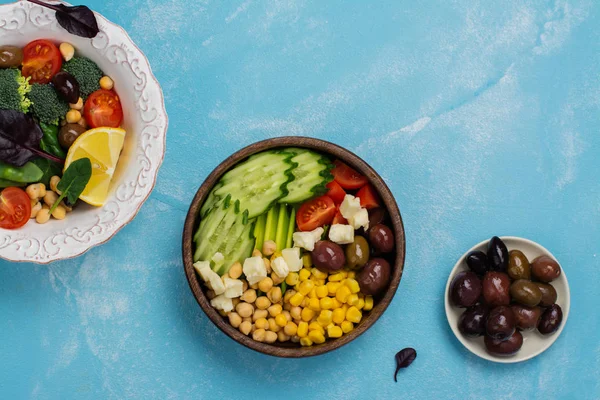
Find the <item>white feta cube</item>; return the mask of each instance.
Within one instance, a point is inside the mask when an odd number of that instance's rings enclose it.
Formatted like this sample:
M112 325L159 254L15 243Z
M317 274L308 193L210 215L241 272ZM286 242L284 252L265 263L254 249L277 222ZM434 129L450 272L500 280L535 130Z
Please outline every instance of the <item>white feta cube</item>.
M301 247L309 251L313 251L315 242L314 236L312 232L294 232L293 235L294 246L297 248Z
M263 259L259 256L254 257L249 257L244 260L243 268L243 272L249 284L252 285L258 282L267 276L267 271Z
M243 282L238 279L232 279L228 277L225 277L224 280L225 291L224 293L225 297L230 298L235 298L240 297L243 293Z
M225 287L221 278L221 277L210 268L210 262L206 261L199 261L194 264L195 269L197 270L201 277L208 286L218 295L224 293Z
M355 228L353 229L358 229L362 227L366 230L368 229L369 225L369 217L367 209L363 208L347 221Z
M233 310L233 304L232 299L225 296L225 295L221 294L210 301L211 306L218 310L222 310L223 311L228 312Z
M213 291L218 295L223 294L225 291L225 287L223 282L221 278L218 274L213 271L210 275L209 282L209 284Z
M290 272L298 272L302 267L302 261L300 257L300 249L298 247L294 248L282 249L282 255L287 265Z
M324 232L324 229L321 227L319 227L310 232L313 234L314 240L316 242L320 240Z
M289 274L290 270L288 265L285 260L282 256L275 258L271 264L271 267L276 274L281 278L285 278Z
M209 277L211 272L213 272L211 268L210 267L210 262L208 261L199 261L193 264L193 265L195 269L203 280L204 282L208 283L209 281Z
M333 242L339 244L351 244L354 240L354 233L355 229L351 225L335 224L330 227L329 234L329 239Z
M343 217L348 220L360 211L361 207L360 203L360 199L348 194L347 194L343 201L340 205L339 209Z

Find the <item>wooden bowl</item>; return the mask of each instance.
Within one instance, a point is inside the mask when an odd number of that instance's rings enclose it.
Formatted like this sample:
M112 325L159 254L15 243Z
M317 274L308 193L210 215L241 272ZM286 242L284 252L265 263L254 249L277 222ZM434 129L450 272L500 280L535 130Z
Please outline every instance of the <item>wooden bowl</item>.
M337 145L317 139L305 137L279 137L258 142L244 148L227 158L208 176L197 192L190 206L185 222L183 234L183 260L185 273L191 289L198 303L204 312L217 327L231 338L249 348L273 356L292 358L315 356L334 350L354 340L372 326L383 313L393 299L401 279L405 257L405 234L399 209L391 192L381 177L363 160L349 151ZM289 146L313 149L343 161L367 177L371 184L376 188L387 211L395 236L395 246L396 252L392 269L391 281L386 291L375 298L375 304L372 310L364 315L363 320L349 333L340 338L329 340L322 344L304 348L292 342L269 344L258 342L238 331L210 305L210 302L202 288L201 283L193 267L193 236L199 211L207 195L222 175L239 162L256 153L269 149Z

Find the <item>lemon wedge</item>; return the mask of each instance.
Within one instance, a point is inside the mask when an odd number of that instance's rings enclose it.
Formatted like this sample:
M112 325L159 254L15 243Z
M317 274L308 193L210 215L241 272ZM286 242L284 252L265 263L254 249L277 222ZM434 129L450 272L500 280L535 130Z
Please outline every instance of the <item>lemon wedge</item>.
M92 206L102 206L106 200L109 190L110 183L114 173L124 142L126 131L120 128L100 127L86 131L76 139L69 149L65 163L65 171L71 163L79 159L86 158L90 159L92 166L92 175L88 183L79 198Z

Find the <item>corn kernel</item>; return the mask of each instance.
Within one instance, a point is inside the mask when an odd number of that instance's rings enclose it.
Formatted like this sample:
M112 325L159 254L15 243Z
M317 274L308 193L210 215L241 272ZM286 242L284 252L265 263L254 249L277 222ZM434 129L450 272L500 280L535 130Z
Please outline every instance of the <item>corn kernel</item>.
M328 282L326 286L327 286L329 295L335 295L337 291L341 285L341 283L337 282Z
M296 293L289 299L289 303L293 305L294 306L299 306L302 302L304 298L304 295L300 293Z
M353 323L349 321L343 321L341 324L341 328L344 333L348 333L353 330Z
M318 297L316 293L316 287L313 287L309 293L308 296L310 299L318 299Z
M326 280L324 279L316 279L314 280L315 286L316 286L320 287L325 285L326 284Z
M286 315L280 314L275 317L275 323L280 327L285 327L287 324L287 320L285 316Z
M306 346L304 347L312 346L313 342L307 337L302 337L300 340L301 347L302 346Z
M301 319L306 322L307 322L311 321L315 314L316 313L312 310L308 308L304 308L301 313Z
M356 277L356 272L354 271L349 271L347 275L347 278L350 279L355 279Z
M303 308L308 308L309 304L311 299L309 297L305 297L302 302L300 306Z
M310 278L310 271L307 269L301 269L298 274L299 276L299 281L304 281Z
M325 332L324 328L318 323L316 322L311 322L308 326L309 332L315 330L320 332L324 334Z
M333 338L338 338L342 336L343 334L341 327L337 326L333 325L335 326L328 327L327 332L328 337Z
M328 275L326 272L323 272L316 268L312 268L311 271L315 279L327 279Z
M313 288L314 287L314 283L310 280L306 280L302 282L301 282L298 289L301 294L305 296L309 294Z
M334 323L339 325L340 324L345 320L345 310L342 308L337 308L333 310L332 315L332 320Z
M320 308L324 310L329 310L333 308L333 303L332 299L328 297L325 297L320 299Z
M346 286L341 286L336 292L336 299L342 303L345 303L350 295L351 295L351 290Z
M317 286L317 288L315 289L317 297L320 298L322 298L327 297L328 293L328 290L326 286Z
M301 338L303 338L307 336L308 332L308 323L304 321L301 321L298 325L296 335Z
M332 309L343 307L344 304L339 301L335 298L332 298L333 306L332 304Z
M286 284L290 286L292 286L296 285L299 281L299 277L298 273L292 272L290 273L289 273L285 280Z
M292 322L288 322L284 328L284 333L289 336L293 336L297 334L298 326L296 323Z
M305 268L310 268L312 265L312 258L310 253L305 253L302 257L302 263Z
M363 308L365 304L365 300L360 298L359 298L358 302L356 306L359 310L363 309Z
M355 279L348 279L346 282L346 286L350 289L352 293L357 293L360 291L360 287L358 283Z
M283 298L284 303L289 303L290 298L295 294L296 294L296 291L292 289L287 289Z
M373 307L374 302L373 301L373 297L371 296L367 296L364 301L364 305L363 310L366 311L370 311Z
M347 297L346 302L346 303L352 306L356 306L358 304L359 300L359 298L357 294L351 294Z
M320 344L325 342L325 339L324 334L319 331L313 330L314 331L310 331L308 336L310 340L315 343Z
M318 323L323 326L326 326L332 322L332 318L333 312L330 310L322 310L317 320Z
M337 282L342 281L346 277L344 272L339 272L329 276L328 279L331 282Z
M312 310L317 312L321 310L319 299L317 298L314 298L310 299L308 307Z
M359 323L362 318L362 313L357 307L353 306L351 307L350 307L346 313L346 320L351 321L349 322Z

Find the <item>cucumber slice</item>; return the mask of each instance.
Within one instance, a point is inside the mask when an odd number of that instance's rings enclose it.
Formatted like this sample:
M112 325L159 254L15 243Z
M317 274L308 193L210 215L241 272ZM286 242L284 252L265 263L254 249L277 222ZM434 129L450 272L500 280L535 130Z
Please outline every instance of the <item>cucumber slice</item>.
M255 221L246 225L241 235L236 242L234 247L229 253L225 255L225 262L216 272L221 276L228 272L231 266L236 262L243 262L246 258L250 257L255 245L255 239L252 233L254 229L254 225Z
M287 188L288 194L277 201L280 203L287 203L291 204L301 202L313 197L327 193L326 185L334 179L331 173L332 165L329 159L323 155L307 149L290 148L285 151L296 155L290 160L297 165L291 172L294 176L294 180L288 183Z
M194 261L198 261L201 253L202 252L198 251L201 242L207 242L210 237L212 237L225 217L227 213L227 209L223 206L212 210L200 223L198 230L194 236L195 241L197 246L196 252L194 256Z
M288 225L286 243L284 248L292 248L293 242L293 234L295 231L296 223L295 219L296 215L296 209L293 207L291 207L291 212Z
M217 251L233 226L239 213L235 213L234 207L225 208L225 203L221 208L224 214L223 218L220 217L220 213L210 213L207 218L214 216L214 220L212 219L205 224L206 228L200 235L195 254L195 261L202 260L210 260ZM220 222L216 222L219 218Z
M200 210L200 211L199 215L203 218L207 215L210 210L213 209L219 200L219 198L215 196L215 192L218 188L222 186L222 183L217 183L217 184L211 191L207 197Z
M279 210L275 238L276 245L276 250L280 251L284 248L286 241L287 237L288 221L289 215L288 217L287 205L280 205Z

